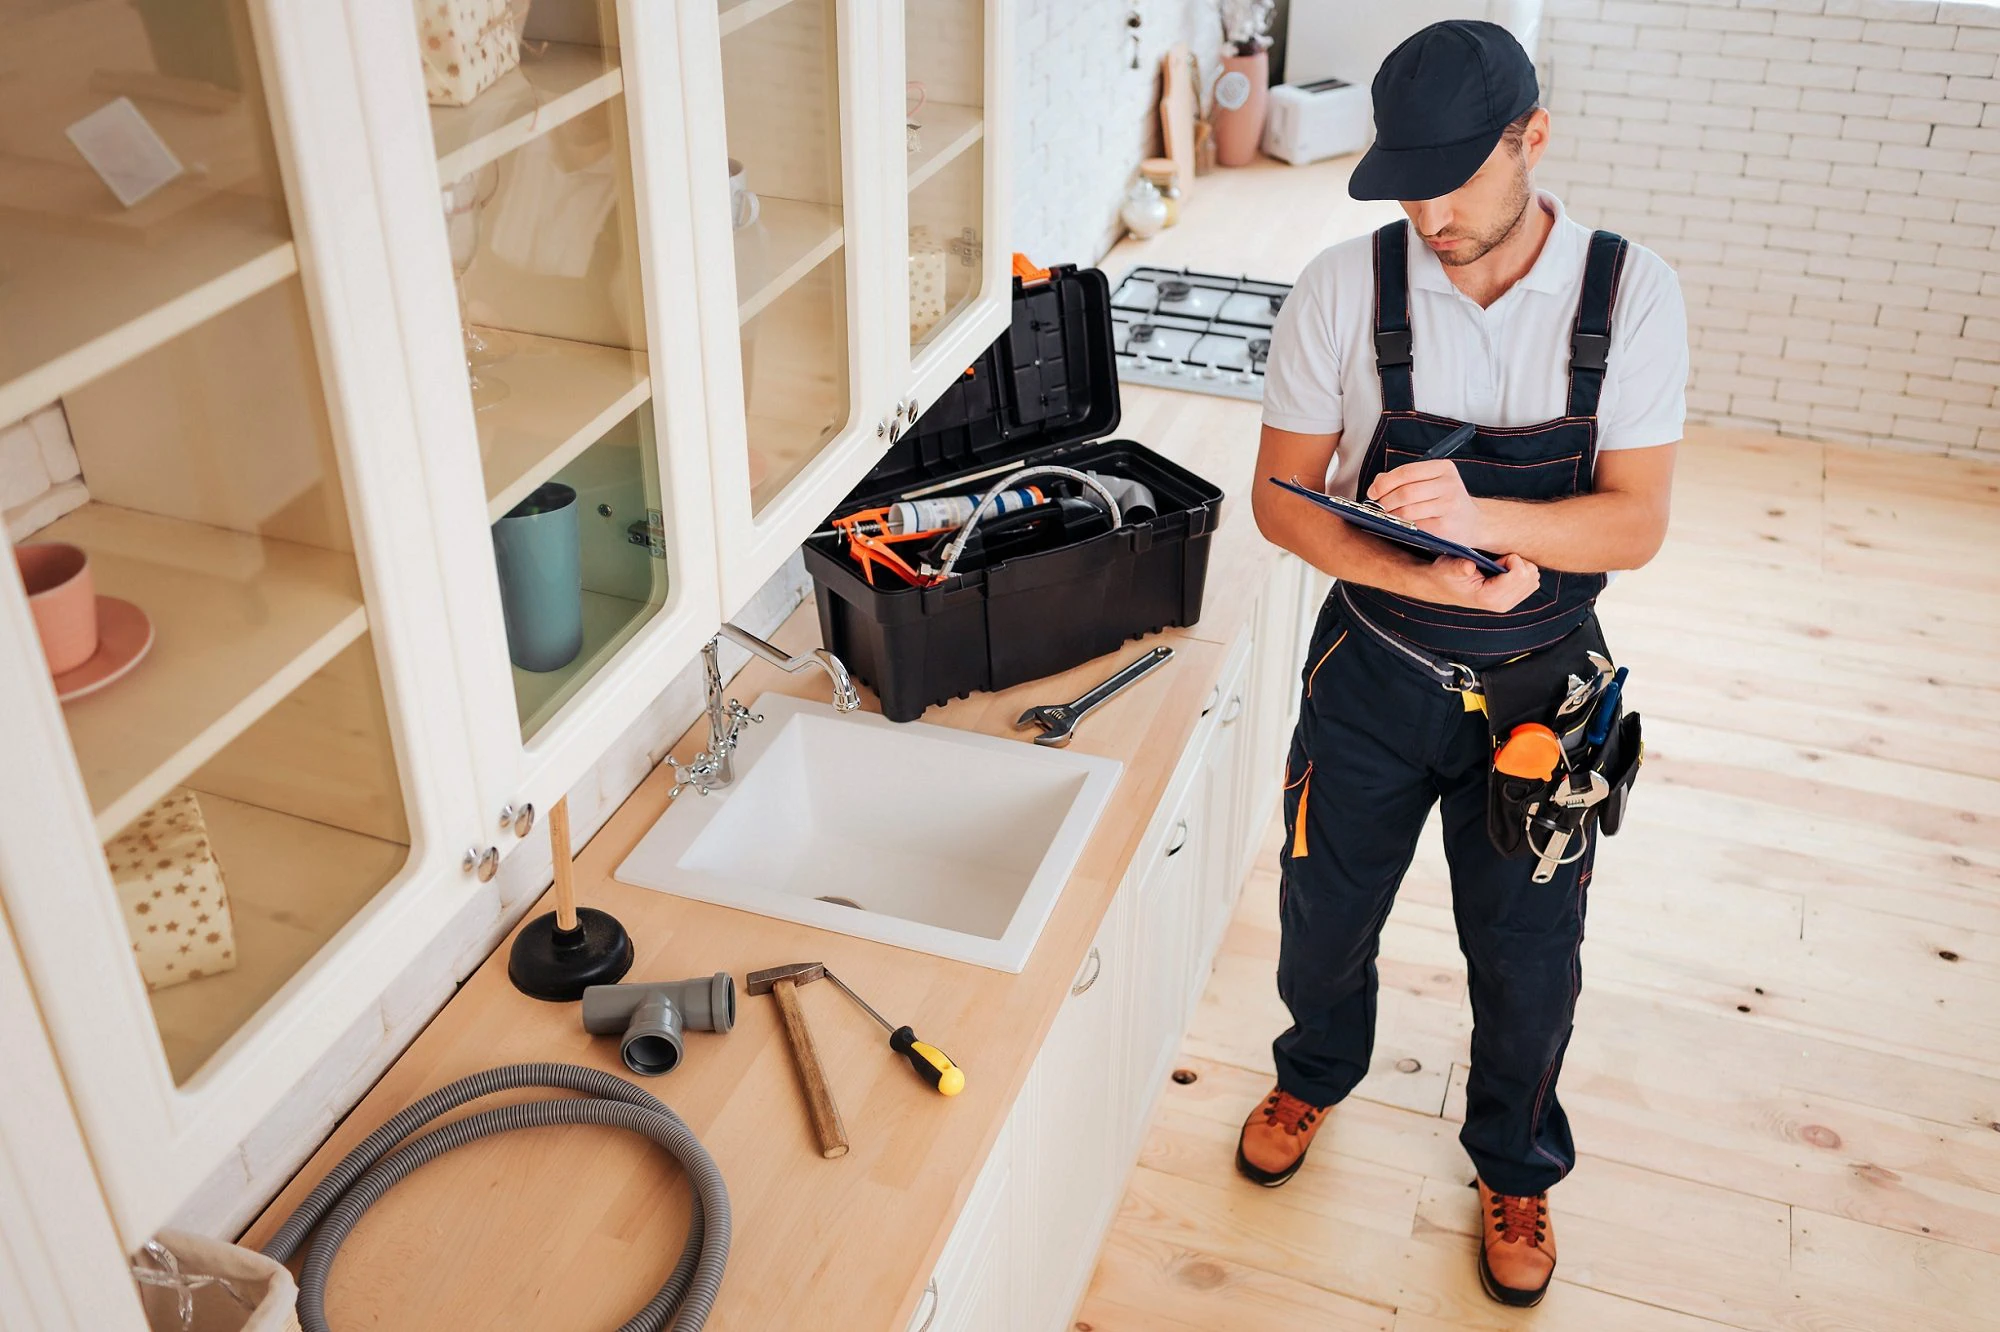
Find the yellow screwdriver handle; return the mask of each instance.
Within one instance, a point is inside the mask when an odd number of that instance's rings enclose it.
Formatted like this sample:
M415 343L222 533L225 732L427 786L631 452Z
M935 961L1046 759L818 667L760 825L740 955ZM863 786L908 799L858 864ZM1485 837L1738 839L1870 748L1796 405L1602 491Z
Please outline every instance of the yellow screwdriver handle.
M963 1090L965 1083L963 1071L940 1049L918 1039L910 1026L903 1026L892 1033L890 1040L891 1048L906 1057L914 1070L942 1095L953 1096Z

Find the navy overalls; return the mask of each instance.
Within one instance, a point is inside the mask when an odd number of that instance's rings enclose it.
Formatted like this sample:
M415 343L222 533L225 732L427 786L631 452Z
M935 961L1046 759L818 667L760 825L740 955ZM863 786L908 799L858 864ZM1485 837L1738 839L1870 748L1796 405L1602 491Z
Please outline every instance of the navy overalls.
M1360 586L1337 585L1321 612L1303 672L1303 700L1286 773L1279 988L1295 1023L1273 1043L1279 1087L1314 1106L1344 1099L1369 1067L1374 1037L1379 936L1432 805L1440 801L1458 937L1466 961L1474 1025L1462 1142L1488 1186L1504 1194L1537 1194L1563 1177L1575 1163L1572 1137L1555 1088L1580 986L1579 954L1592 856L1588 852L1545 884L1532 884L1533 858L1502 859L1485 828L1491 747L1484 713L1467 710L1462 692L1476 670L1552 644L1588 619L1605 578L1544 569L1540 591L1506 614L1440 607ZM1607 363L1611 315L1627 243L1608 232L1593 234L1572 341L1566 414L1535 427L1485 428L1453 457L1471 495L1545 501L1590 491L1596 454L1596 411ZM1360 493L1383 471L1414 460L1461 423L1414 409L1405 222L1397 221L1375 234L1374 340L1384 408L1361 470Z

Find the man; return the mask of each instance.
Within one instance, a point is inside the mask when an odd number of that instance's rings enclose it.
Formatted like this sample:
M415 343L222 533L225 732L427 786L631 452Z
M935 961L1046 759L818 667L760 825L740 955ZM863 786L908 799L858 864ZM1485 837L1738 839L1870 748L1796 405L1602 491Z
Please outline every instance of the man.
M1574 1166L1573 1142L1555 1087L1576 1004L1589 850L1537 885L1534 858L1502 858L1486 831L1492 744L1474 690L1477 672L1594 630L1591 607L1609 572L1643 566L1663 542L1688 361L1683 303L1673 272L1650 251L1578 225L1531 178L1551 133L1529 57L1502 27L1454 20L1423 29L1387 57L1372 86L1378 139L1350 178L1354 198L1400 200L1408 220L1328 250L1307 266L1273 333L1253 508L1263 535L1337 578L1304 667L1302 710L1287 769L1278 984L1294 1024L1273 1043L1278 1086L1245 1122L1236 1162L1246 1177L1276 1187L1297 1171L1326 1114L1366 1073L1372 1052L1380 932L1431 806L1438 801L1474 1021L1462 1143L1477 1167L1483 1229L1478 1266L1488 1295L1511 1306L1539 1303L1556 1265L1546 1191ZM1427 531L1500 556L1506 572L1486 577L1470 560L1429 559L1360 531L1264 479L1271 476L1366 499ZM1447 460L1423 457L1464 421L1479 433Z

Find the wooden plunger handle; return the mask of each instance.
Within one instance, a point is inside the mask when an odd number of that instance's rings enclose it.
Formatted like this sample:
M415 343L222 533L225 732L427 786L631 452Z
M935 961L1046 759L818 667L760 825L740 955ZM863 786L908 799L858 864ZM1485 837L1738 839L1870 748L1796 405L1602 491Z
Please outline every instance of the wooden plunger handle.
M805 1093L810 1117L824 1158L835 1159L848 1154L849 1146L838 1110L835 1105L813 1040L797 997L795 981L784 979L775 982L772 992L781 1012Z
M579 925L575 896L567 803L566 795L549 810L548 823L553 861L554 893L557 930L565 932L575 931Z

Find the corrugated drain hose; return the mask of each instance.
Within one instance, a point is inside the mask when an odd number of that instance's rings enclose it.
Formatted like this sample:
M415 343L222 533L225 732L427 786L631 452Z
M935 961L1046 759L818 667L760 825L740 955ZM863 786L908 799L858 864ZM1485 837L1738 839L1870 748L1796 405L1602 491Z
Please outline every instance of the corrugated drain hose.
M643 1134L668 1150L688 1172L697 1194L693 1221L679 1261L658 1293L618 1332L698 1332L708 1319L722 1280L730 1241L731 1217L726 1188L716 1163L680 1118L659 1100L622 1078L594 1069L555 1062L504 1066L464 1078L424 1096L372 1133L325 1177L264 1247L264 1254L286 1263L311 1234L301 1272L298 1313L304 1332L331 1332L325 1313L326 1282L338 1249L365 1211L403 1177L444 1152L483 1137L520 1128L582 1123L610 1125ZM406 1143L405 1139L423 1125L457 1107L494 1093L530 1085L582 1092L581 1097L514 1104L479 1112Z

